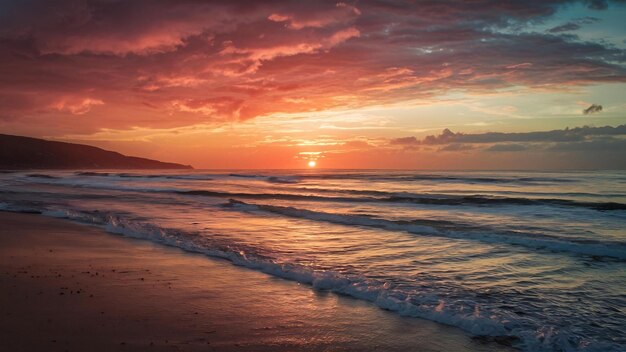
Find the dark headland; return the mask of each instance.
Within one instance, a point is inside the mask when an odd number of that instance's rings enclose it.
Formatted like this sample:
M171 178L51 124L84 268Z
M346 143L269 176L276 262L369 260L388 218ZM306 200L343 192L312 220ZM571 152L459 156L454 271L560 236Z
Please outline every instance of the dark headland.
M73 169L77 168L98 169L192 169L191 165L185 165L129 156L95 147L86 145L53 141L27 137L0 134L0 169Z

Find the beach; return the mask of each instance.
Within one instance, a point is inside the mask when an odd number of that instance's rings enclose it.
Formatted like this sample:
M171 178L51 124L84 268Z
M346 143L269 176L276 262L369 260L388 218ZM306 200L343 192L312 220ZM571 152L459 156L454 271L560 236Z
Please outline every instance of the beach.
M189 351L198 350L235 351L479 351L508 350L503 346L474 339L458 329L420 319L399 316L362 301L322 291L233 265L229 262L183 251L179 249L106 233L98 228L37 215L0 212L0 351L128 351L145 350Z

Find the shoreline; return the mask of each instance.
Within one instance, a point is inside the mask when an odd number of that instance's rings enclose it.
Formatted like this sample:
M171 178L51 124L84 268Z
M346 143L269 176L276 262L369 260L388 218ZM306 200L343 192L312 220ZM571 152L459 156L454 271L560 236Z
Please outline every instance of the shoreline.
M99 228L33 214L0 212L0 317L0 350L23 351L48 350L52 351L79 350L104 351L156 350L277 351L347 351L512 351L512 349L493 343L484 343L456 328L416 318L402 317L363 301L322 291L234 265L229 262L141 240L110 234Z

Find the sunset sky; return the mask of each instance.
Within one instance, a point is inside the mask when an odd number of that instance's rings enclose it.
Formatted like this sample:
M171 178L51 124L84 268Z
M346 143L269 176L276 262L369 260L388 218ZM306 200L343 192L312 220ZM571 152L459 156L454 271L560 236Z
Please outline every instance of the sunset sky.
M94 145L132 155L190 164L197 168L305 168L312 159L321 168L508 169L529 168L626 168L626 55L626 1L482 1L198 1L36 0L0 1L0 132Z

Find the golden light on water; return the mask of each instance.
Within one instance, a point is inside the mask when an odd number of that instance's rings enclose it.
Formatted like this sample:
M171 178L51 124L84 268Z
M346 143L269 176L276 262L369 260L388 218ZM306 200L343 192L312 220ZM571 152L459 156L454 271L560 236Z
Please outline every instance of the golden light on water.
M316 161L312 160L308 162L308 166L311 168L312 168L316 167Z

